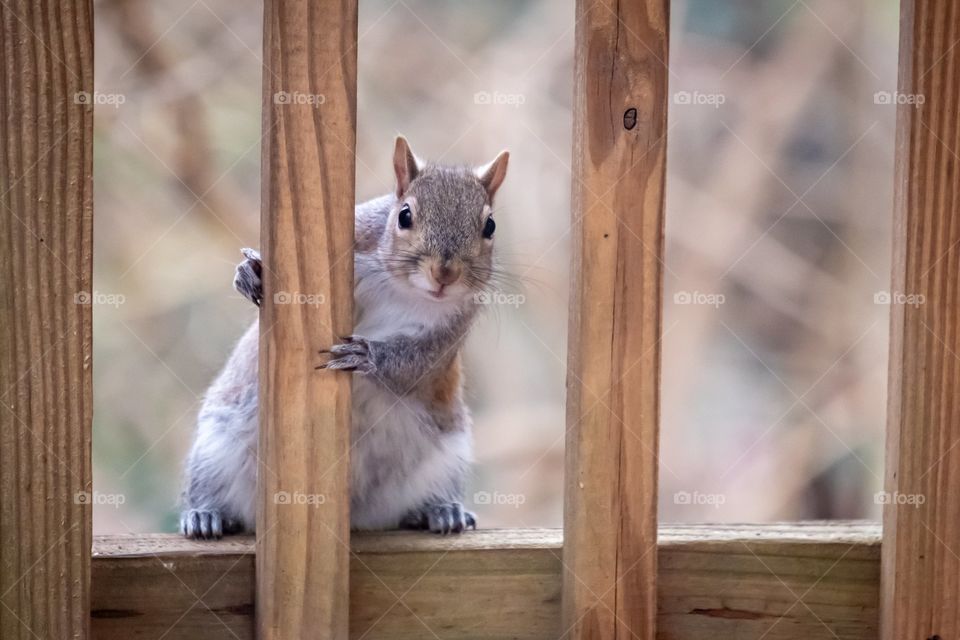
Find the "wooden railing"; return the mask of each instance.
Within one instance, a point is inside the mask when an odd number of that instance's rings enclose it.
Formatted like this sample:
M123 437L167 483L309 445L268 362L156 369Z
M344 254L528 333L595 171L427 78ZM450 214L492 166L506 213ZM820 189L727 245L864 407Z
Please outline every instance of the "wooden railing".
M720 525L661 526L657 550L658 586L656 618L658 637L683 640L841 638L845 640L875 640L879 623L880 527L877 523L832 522L726 526ZM353 535L350 568L350 637L368 640L462 640L475 638L545 640L591 636L591 629L576 637L561 616L562 583L568 574L564 569L562 530L484 530L454 539L405 532ZM109 536L96 538L93 568L93 631L98 640L160 637L247 640L254 637L254 544L252 538L234 538L212 544L192 542L170 533L145 536Z
M10 0L0 3L3 60L0 87L0 274L0 638L405 638L870 639L960 638L960 445L960 334L959 93L960 10L953 0L902 0L900 92L925 96L921 104L899 106L892 292L925 296L923 306L892 305L887 492L925 497L921 503L890 500L883 525L838 522L773 525L657 527L656 505L667 95L668 0L577 0L572 236L574 251L568 378L565 531L479 531L448 539L410 533L348 534L349 375L314 370L315 353L351 328L354 159L356 120L356 2L266 1L264 25L264 81L263 224L266 301L261 317L260 505L257 537L198 544L173 535L107 536L91 539L91 315L92 178L92 49L92 3ZM326 295L337 304L274 306L270 294L282 288ZM275 496L282 491L322 494L324 504L278 509ZM278 92L324 95L322 108L274 99Z

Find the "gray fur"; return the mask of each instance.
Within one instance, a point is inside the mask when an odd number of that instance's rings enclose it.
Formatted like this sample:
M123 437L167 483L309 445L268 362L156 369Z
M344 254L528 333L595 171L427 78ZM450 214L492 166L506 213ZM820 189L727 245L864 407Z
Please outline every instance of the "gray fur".
M375 377L377 382L399 396L406 396L415 392L417 386L436 368L443 368L455 356L462 341L465 337L475 314L475 306L451 317L449 324L426 331L418 335L397 335L388 340L371 340L358 336L346 336L343 344L333 345L329 351L333 358L318 368L355 370Z
M351 463L351 523L354 528L418 528L440 533L457 533L477 525L475 517L461 506L472 455L471 421L458 373L459 351L478 310L474 296L488 287L493 275L492 242L481 236L493 195L506 169L505 153L493 188L487 173L479 177L469 168L434 165L398 167L398 184L406 184L408 189L357 205L355 215L355 333L321 354L327 357L316 369L350 370L360 374L354 379ZM186 464L187 481L183 496L182 533L191 538L216 538L225 533L254 530L257 459L257 369L258 329L256 321L237 345L225 367L209 389L200 412L196 437ZM237 268L234 284L238 292L258 305L262 302L261 265L259 253L245 248L245 260ZM430 268L455 266L463 275L448 286L431 276ZM412 229L398 228L398 213L405 203L413 213ZM405 142L398 138L398 148L414 159ZM305 370L304 375L323 375Z

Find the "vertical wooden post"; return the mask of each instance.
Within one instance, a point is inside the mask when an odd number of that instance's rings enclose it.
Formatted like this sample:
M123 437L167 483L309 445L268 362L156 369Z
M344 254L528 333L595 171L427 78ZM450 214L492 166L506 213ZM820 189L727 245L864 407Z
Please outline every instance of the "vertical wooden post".
M90 459L92 404L91 366L92 178L93 71L92 8L89 0L10 0L0 3L0 251L0 479L0 639L89 638L89 587L91 552L91 480Z
M567 424L563 612L564 637L600 639L627 638L654 639L656 615L656 534L662 263L668 74L669 1L661 0L626 2L577 0L573 201L573 250L567 391Z
M348 633L350 374L314 370L321 361L318 351L352 331L353 265L357 1L317 2L266 0L264 20L264 78L262 178L262 233L265 297L260 324L260 425L259 505L257 528L257 631L260 639L346 638Z
M886 498L882 552L882 638L894 640L960 637L960 418L960 218L960 121L960 48L954 46L960 36L960 7L951 0L902 0L896 159L891 333L886 471Z

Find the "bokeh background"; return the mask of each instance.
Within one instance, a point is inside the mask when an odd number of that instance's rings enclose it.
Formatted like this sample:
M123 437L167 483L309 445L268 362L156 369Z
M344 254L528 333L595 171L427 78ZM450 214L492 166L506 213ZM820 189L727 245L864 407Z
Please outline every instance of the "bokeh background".
M660 511L662 521L756 521L879 517L884 422L895 107L884 98L896 87L898 1L888 0L674 0L672 10L663 364ZM121 97L96 109L95 348L94 480L97 491L115 498L95 507L95 532L173 531L182 465L203 391L257 312L229 286L241 246L258 246L261 77L261 3L244 0L100 0L96 5L96 83L98 92ZM513 151L508 178L498 199L498 247L507 266L526 283L512 302L489 309L471 337L466 356L478 460L468 498L484 526L561 526L567 291L568 287L574 7L572 0L458 2L435 0L362 0L360 7L357 198L371 198L392 188L392 137L403 132L422 157L482 164L504 147Z

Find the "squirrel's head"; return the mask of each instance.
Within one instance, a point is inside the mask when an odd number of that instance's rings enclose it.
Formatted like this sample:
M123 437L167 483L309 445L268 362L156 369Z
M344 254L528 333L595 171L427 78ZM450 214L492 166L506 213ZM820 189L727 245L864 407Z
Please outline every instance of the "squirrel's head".
M414 155L405 139L400 135L396 141L393 163L396 176L396 202L389 215L379 249L386 268L399 284L410 287L425 298L436 301L463 301L469 296L484 290L493 275L493 249L496 226L493 217L493 198L505 177L509 155L505 150L490 163L477 169L420 162Z

